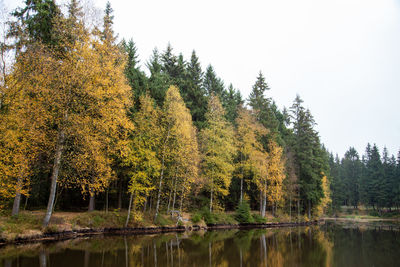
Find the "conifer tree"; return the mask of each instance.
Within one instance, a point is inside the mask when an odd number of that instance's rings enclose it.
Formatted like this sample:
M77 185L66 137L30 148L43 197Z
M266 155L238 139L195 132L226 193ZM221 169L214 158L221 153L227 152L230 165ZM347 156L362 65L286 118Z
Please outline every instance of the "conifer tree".
M141 71L138 62L139 64L137 49L132 39L127 42L123 39L122 46L126 52L127 58L127 62L125 72L128 82L132 90L134 97L134 103L140 104L139 96L144 95L147 90L147 78L144 72Z
M224 96L224 92L225 90L223 82L216 74L213 67L209 64L204 75L203 85L206 91L208 96L214 95L219 97L220 99Z
M296 161L300 187L300 197L303 201L303 206L308 212L308 216L311 217L311 211L314 205L318 205L323 195L322 183L323 173L327 173L327 158L321 146L317 132L313 128L315 124L314 120L309 110L304 109L301 98L297 96L291 108L290 107L294 136L294 142L293 146L295 154Z
M252 88L252 92L250 93L248 101L250 106L257 114L257 118L269 131L269 137L276 141L278 138L278 129L279 123L272 108L271 99L265 96L266 92L270 89L261 71L260 71L256 81ZM267 146L267 142L263 145Z
M193 122L198 128L202 128L204 124L205 119L205 115L207 108L207 101L206 92L202 84L203 74L198 58L194 50L192 52L191 59L187 66L187 85L181 89L183 98L192 115Z

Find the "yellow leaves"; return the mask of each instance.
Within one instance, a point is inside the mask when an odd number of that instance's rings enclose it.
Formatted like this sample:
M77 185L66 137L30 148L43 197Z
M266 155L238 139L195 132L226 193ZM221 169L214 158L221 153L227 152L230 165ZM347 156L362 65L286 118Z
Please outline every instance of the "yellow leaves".
M322 215L326 210L328 208L332 201L330 194L330 187L329 182L325 174L322 171L321 176L322 174L322 180L321 180L324 196L321 200L319 204L314 207L313 208L313 214L318 217Z
M267 197L269 202L274 203L279 203L283 198L283 191L282 189L283 185L283 181L285 177L285 172L284 161L282 157L282 148L277 145L274 141L270 141L268 145L269 151L267 161L267 170L268 175L267 176L268 182Z
M231 174L234 168L233 165L233 156L236 150L234 143L234 134L233 127L228 123L224 117L224 111L217 96L212 96L208 105L208 112L206 113L207 125L200 134L200 138L202 154L202 160L203 176L207 179L209 190L214 191L217 195L226 196L228 193L229 186L231 181Z

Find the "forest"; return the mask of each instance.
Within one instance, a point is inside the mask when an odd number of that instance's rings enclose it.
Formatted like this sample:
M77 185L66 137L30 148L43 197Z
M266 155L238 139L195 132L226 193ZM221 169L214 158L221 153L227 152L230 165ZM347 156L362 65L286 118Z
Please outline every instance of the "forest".
M156 49L146 63L140 64L135 43L132 39L119 41L113 29L113 12L110 2L106 5L101 25L96 25L78 0L71 0L67 6L58 6L54 0L26 0L23 7L15 9L7 22L1 46L0 119L0 210L16 217L22 209L46 211L42 226L47 226L54 211L128 210L126 224L149 214L156 220L160 214L169 214L175 210L191 212L205 210L210 213L236 210L240 206L259 212L259 216L266 217L266 212L287 214L291 217L316 218L325 213L332 213L342 205L353 206L365 205L381 211L400 206L400 157L389 156L386 148L381 156L376 145L368 145L362 159L353 147L340 159L327 150L321 142L313 116L299 95L295 96L292 106L281 109L268 94L270 88L262 72L257 73L250 95L246 98L231 84L227 85L216 73L211 64L204 71L194 49L189 60L175 52L170 44L161 52Z

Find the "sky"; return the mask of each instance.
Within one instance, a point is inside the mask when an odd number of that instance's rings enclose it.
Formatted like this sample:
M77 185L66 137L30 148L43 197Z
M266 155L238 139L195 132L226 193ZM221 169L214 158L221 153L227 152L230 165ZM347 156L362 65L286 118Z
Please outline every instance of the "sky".
M114 29L120 38L133 39L136 44L143 69L154 48L163 52L169 42L177 55L181 51L186 59L190 59L191 51L195 49L204 70L210 63L227 86L231 82L247 99L258 73L262 71L271 89L266 95L273 98L279 107L290 107L297 93L304 101L304 106L310 109L317 123L316 128L328 150L341 157L350 146L355 147L360 154L364 153L367 142L376 143L381 151L385 145L391 154L397 155L400 146L400 0L291 0L261 1L211 0L194 1L186 0L154 0L138 1L111 0L111 5L114 10ZM10 10L21 4L22 0L4 0ZM103 10L107 0L93 0L95 6Z

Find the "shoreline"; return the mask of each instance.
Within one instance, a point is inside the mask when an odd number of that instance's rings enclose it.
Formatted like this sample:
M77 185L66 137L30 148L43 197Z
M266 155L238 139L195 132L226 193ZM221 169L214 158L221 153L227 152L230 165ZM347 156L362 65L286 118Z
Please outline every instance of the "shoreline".
M55 232L46 233L35 235L21 237L17 237L11 240L0 239L0 248L9 245L17 245L33 243L50 242L54 242L83 237L87 237L99 235L143 235L158 234L172 232L183 232L202 231L200 230L209 231L217 230L238 229L244 230L249 229L262 229L288 227L295 227L315 225L325 221L323 219L306 222L293 222L259 223L229 224L210 224L206 226L195 225L170 227L165 226L153 227L139 227L117 228L92 228Z

